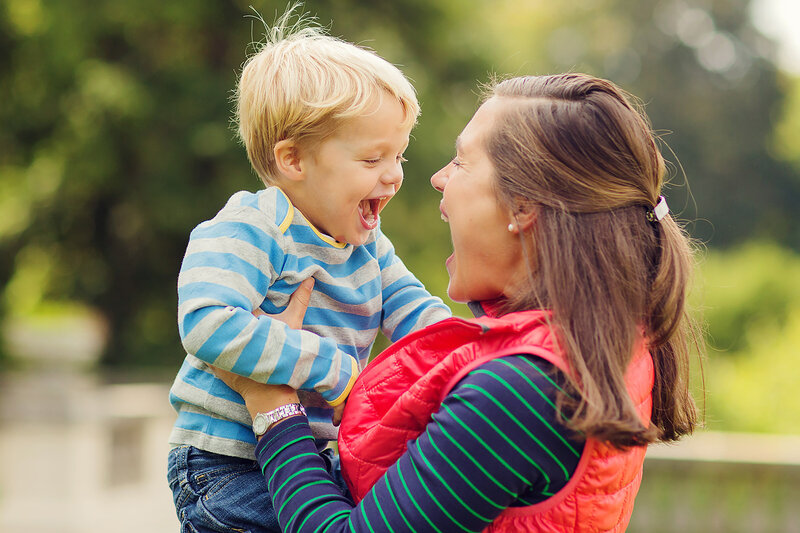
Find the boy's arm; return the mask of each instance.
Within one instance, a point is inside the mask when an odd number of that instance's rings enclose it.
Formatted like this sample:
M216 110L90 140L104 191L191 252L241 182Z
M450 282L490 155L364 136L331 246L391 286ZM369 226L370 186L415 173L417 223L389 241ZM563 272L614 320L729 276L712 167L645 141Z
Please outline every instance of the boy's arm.
M205 362L264 383L286 384L296 389L318 391L332 406L343 402L350 390L358 372L356 359L340 350L335 342L307 331L293 329L282 322L267 316L256 317L251 313L258 309L283 264L285 238L277 225L262 212L254 207L233 204L233 199L215 218L200 225L192 232L178 280L178 320L180 336L186 350Z
M383 307L382 318L382 331L393 342L413 331L452 316L450 309L440 298L431 295L422 284L406 267L394 251L394 247L386 236L379 230L376 245L378 260L381 270Z

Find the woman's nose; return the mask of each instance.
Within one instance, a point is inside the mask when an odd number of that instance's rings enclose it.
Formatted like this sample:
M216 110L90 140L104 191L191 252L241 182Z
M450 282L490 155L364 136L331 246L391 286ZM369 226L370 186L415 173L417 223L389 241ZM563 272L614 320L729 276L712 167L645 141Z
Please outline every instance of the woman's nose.
M448 177L446 172L447 166L445 166L433 175L430 179L431 184L438 192L443 192L449 178Z

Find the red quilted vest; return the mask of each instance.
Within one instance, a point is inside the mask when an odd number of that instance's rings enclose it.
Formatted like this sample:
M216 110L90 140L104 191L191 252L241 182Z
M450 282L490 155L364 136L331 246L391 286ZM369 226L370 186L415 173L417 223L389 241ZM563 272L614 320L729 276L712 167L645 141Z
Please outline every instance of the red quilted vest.
M471 370L492 359L512 354L529 353L541 357L569 374L567 363L554 343L554 337L546 323L547 311L522 311L498 318L484 317L470 320L448 319L408 335L390 347L369 364L358 378L348 399L338 440L343 475L356 501L360 501L380 477L405 452L406 442L419 436L452 388ZM560 492L534 506L508 508L485 530L490 532L511 531L564 531L577 532L624 531L632 513L634 499L639 487L646 447L636 447L623 452L593 439L588 439L574 476ZM644 422L648 421L651 413L654 372L652 360L642 341L626 373L627 388Z

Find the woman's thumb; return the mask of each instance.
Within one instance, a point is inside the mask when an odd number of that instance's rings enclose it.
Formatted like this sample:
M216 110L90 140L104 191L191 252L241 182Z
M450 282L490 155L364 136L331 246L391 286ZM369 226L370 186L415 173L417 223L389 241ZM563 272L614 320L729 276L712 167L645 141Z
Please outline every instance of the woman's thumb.
M293 293L291 297L285 313L289 314L298 321L298 328L301 324L310 302L311 293L312 293L315 281L313 277L305 280L301 283L297 290Z

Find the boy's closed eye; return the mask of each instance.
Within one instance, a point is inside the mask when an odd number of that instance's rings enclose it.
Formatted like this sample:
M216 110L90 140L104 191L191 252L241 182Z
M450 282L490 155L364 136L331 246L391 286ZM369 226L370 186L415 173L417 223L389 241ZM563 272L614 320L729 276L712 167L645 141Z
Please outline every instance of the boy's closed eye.
M377 158L370 158L362 159L363 162L371 165L375 165L381 162L383 160L382 156ZM402 154L395 157L397 162L402 164L408 161Z

